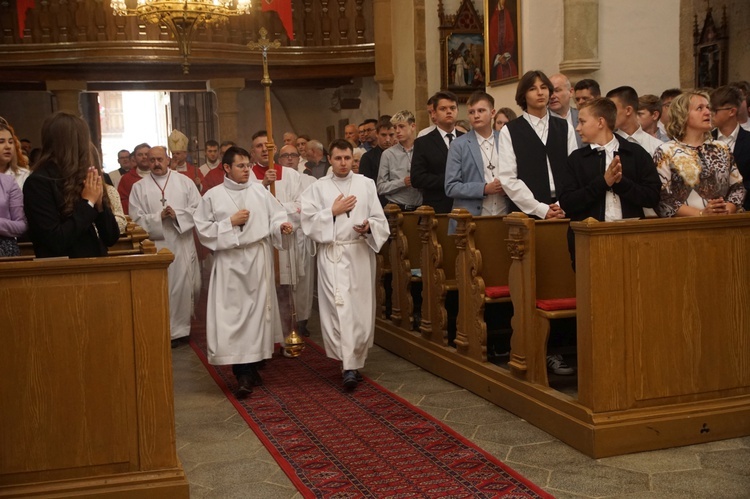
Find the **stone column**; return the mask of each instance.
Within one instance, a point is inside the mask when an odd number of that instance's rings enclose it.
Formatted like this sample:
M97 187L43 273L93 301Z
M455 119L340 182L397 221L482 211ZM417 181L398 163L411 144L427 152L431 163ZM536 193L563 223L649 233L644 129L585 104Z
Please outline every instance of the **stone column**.
M392 97L394 81L393 66L392 39L391 10L391 0L373 0L373 26L375 49L375 81L379 83L382 90Z
M245 88L245 78L220 78L207 81L207 90L215 93L217 97L217 112L219 120L219 136L221 141L229 140L237 142L238 138L238 96L239 92Z
M425 0L414 0L414 40L415 48L414 52L415 60L415 105L414 109L417 122L417 130L427 127L431 124L429 114L425 108L425 105L428 98L427 71L426 59L427 55L425 26L426 22L425 18L426 14L425 4Z
M559 67L561 73L572 74L590 73L600 69L601 63L598 52L599 14L599 0L564 0L564 49L563 60Z
M46 81L47 91L51 92L56 97L57 105L54 111L63 111L73 114L77 116L81 116L80 99L80 94L87 90L87 81L62 80Z

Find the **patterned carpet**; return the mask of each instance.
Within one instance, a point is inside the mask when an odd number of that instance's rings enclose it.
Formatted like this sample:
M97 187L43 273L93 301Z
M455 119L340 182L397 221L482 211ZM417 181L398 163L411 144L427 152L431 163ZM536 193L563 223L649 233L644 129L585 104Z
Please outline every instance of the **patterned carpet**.
M441 498L470 498L484 497L523 498L552 497L515 472L427 414L367 379L352 393L343 392L339 364L329 358L311 341L300 357L293 359L278 356L268 362L261 372L265 385L257 388L246 400L237 400L232 393L237 384L229 366L209 366L205 356L205 335L194 335L190 343L217 383L302 494L306 497L347 498L407 498L418 497Z

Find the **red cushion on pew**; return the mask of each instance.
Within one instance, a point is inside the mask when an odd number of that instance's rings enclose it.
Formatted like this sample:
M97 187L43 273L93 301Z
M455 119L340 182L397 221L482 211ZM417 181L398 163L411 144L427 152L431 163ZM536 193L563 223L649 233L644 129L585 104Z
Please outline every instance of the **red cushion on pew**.
M540 299L536 300L536 304L537 308L548 311L576 309L576 298L561 298L559 299L548 299L544 300Z
M490 286L485 288L485 295L489 298L493 299L498 298L509 297L510 293L509 286Z

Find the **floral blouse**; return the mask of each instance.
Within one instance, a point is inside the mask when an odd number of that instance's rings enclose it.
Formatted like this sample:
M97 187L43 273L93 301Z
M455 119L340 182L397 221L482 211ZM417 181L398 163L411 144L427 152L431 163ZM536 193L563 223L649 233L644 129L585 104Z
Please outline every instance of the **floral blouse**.
M740 209L743 204L746 193L742 179L730 150L723 142L709 140L696 147L672 140L661 145L654 154L654 161L662 181L661 199L657 211L661 217L672 217L683 204L702 210L711 199L721 198L736 205Z

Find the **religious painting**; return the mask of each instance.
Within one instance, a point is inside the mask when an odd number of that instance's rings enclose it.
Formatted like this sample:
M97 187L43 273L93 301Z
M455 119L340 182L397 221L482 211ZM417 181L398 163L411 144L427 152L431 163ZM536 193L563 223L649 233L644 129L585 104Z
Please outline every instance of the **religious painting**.
M481 89L485 88L485 77L483 64L484 54L484 42L482 34L470 33L451 33L446 40L446 50L448 59L446 67L448 71L447 84L447 89L454 92Z
M520 59L521 53L521 43L520 20L521 0L485 0L486 24L485 22L486 60L486 73L489 86L500 85L518 80L521 69Z
M709 5L702 29L699 29L697 21L694 26L695 84L696 88L716 88L726 83L727 77L726 57L728 36L726 12L725 7L721 24L715 23L712 13L712 9Z
M453 92L460 102L465 102L469 95L478 89L484 89L486 85L484 54L485 49L483 24L482 17L476 12L472 0L463 0L455 14L445 14L442 9L442 2L439 6L438 14L440 18L441 48L441 89Z

